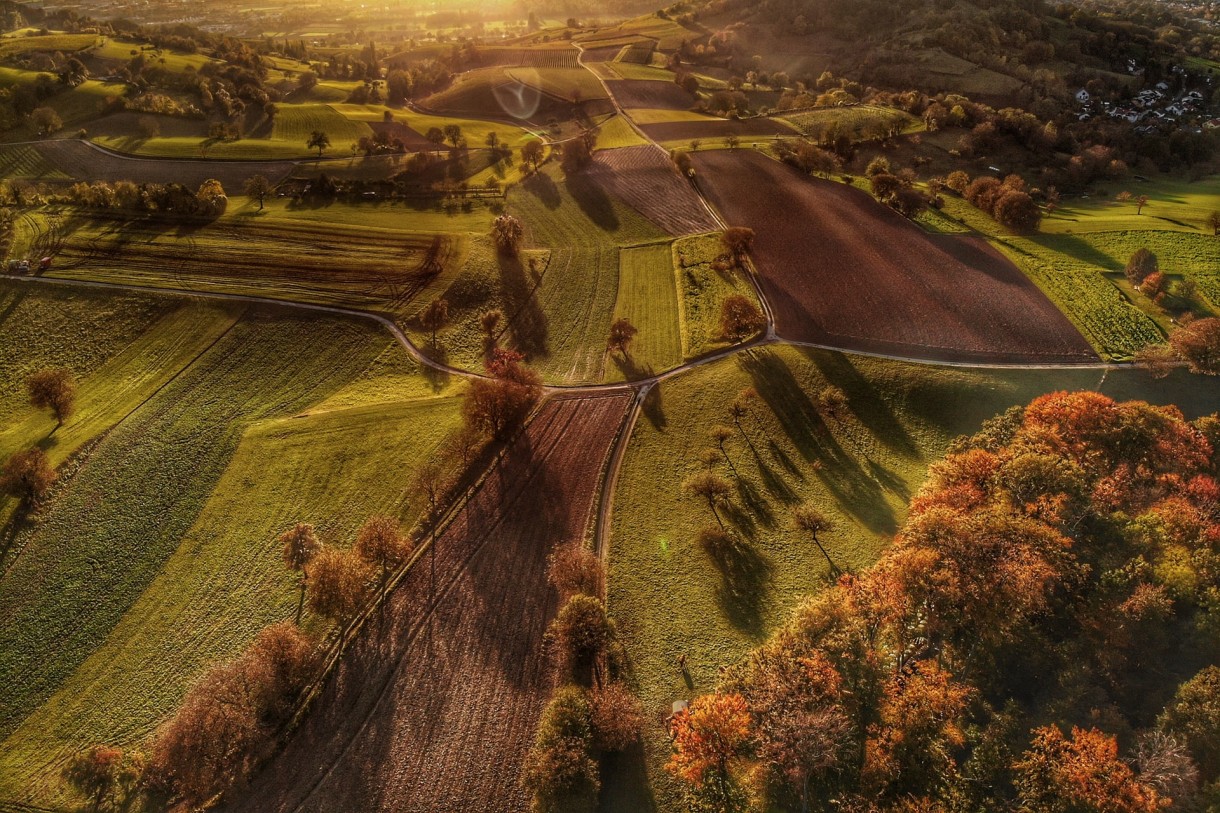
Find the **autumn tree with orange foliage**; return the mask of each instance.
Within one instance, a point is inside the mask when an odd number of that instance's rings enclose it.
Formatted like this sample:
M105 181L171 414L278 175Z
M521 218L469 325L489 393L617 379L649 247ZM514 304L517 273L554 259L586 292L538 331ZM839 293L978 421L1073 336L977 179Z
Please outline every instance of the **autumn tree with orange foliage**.
M707 695L693 700L689 709L675 714L671 723L674 752L665 767L667 771L688 783L692 795L706 808L724 813L745 809L748 800L743 773L751 736L751 722L746 700L738 693Z
M524 356L516 351L496 348L487 366L489 377L474 380L466 396L463 413L468 427L502 441L521 425L541 395L541 380L537 373L524 364Z
M682 716L669 769L696 793L706 786L711 765L723 776L763 776L748 787L760 809L796 809L896 810L1152 811L1170 803L1183 809L1220 792L1220 737L1210 734L1220 713L1220 418L1212 415L1190 422L1176 407L1116 402L1095 392L1052 393L988 421L975 436L954 442L947 457L933 466L892 545L874 566L808 598L772 639L728 672L717 693L695 701L691 717L707 703L733 707L731 741L719 762L704 756L707 746ZM1196 674L1158 721L1157 713L1186 675ZM1049 709L1063 728L1077 727L1070 738L1044 727ZM1142 753L1119 753L1116 734L1139 745Z

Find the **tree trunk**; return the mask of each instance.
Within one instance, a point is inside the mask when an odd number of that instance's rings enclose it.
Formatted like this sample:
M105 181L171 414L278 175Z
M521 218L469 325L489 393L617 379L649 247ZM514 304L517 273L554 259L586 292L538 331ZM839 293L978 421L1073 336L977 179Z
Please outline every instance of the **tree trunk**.
M295 624L299 625L301 620L306 589L306 584L303 576L300 581L300 590L298 604L295 617Z

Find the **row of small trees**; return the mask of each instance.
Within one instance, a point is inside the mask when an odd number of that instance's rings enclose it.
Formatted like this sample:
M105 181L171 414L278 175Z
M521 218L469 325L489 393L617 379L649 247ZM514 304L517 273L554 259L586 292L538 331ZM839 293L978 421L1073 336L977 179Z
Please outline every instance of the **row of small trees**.
M1028 191L1024 179L1017 175L1009 175L1002 181L993 177L980 177L971 181L966 173L956 170L945 179L945 186L960 195L977 208L987 213L1003 226L1019 232L1037 231L1043 213Z
M72 205L96 209L124 209L143 212L159 212L198 217L217 217L225 211L228 199L221 183L211 178L194 191L179 183L135 183L124 181L110 183L103 181L89 183L81 182L72 185L62 195L61 200Z

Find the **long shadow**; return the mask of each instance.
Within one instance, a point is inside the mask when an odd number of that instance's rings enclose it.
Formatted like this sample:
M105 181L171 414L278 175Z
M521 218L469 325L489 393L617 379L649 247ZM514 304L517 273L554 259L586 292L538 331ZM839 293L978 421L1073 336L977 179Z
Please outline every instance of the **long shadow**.
M655 374L652 365L637 363L634 357L629 354L625 355L611 352L610 355L611 359L627 381L634 381L646 378L650 378Z
M642 743L637 743L625 752L610 754L603 757L601 764L602 791L599 795L598 813L617 813L621 811L632 811L636 813L655 813L657 806L648 777L645 754Z
M603 231L613 232L619 229L620 223L610 198L602 187L582 171L565 176L565 188L588 217Z
M668 423L664 408L661 384L650 389L641 406L642 413L654 428L662 431L667 427Z
M752 378L756 391L771 408L786 433L827 490L834 496L843 509L872 531L892 535L897 529L897 517L885 499L880 485L838 441L807 394L801 387L784 361L772 352L742 356L741 364Z
M830 383L838 387L851 396L851 409L859 421L867 427L871 433L896 452L912 457L919 455L919 449L907 431L897 419L882 395L868 378L861 374L849 357L841 353L829 353L805 349L804 355L814 363Z
M736 478L737 491L742 503L752 514L763 527L774 528L776 523L774 513L767 501L754 484L748 480Z
M519 257L508 257L498 255L502 289L509 314L508 323L511 329L516 348L530 358L545 357L549 355L549 334L547 318L537 299L536 290L538 283L528 277Z
M1031 236L1029 240L1046 249L1066 254L1083 262L1106 269L1112 269L1116 264L1113 258L1099 251L1083 239L1069 234L1044 234Z
M763 614L768 602L768 586L771 578L772 566L751 544L735 537L730 542L712 549L705 549L721 575L721 583L717 590L717 600L726 616L734 626L753 637L764 635Z
M799 501L799 497L783 477L753 449L752 454L766 490L775 498L785 505L793 505ZM803 473L793 467L797 476L803 479ZM780 450L786 460L788 456Z
M557 209L562 203L562 196L553 180L545 173L538 171L533 173L520 184L523 189L536 197L549 209Z

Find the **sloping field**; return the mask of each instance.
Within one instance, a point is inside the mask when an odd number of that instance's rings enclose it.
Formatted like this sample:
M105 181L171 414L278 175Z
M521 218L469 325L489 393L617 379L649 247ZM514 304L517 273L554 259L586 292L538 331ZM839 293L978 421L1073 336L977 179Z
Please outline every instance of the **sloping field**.
M0 626L0 683L12 689L0 696L0 737L9 735L99 648L178 548L228 464L246 427L260 419L287 417L324 399L366 367L382 349L386 338L375 326L327 316L233 305L231 322L174 376L105 435L38 524L18 546L21 552L0 579L0 615L12 622Z
M1097 389L1113 398L1178 404L1191 419L1220 409L1220 388L1182 371L1156 382L1142 370L1009 370L949 369L789 347L774 347L736 355L655 386L630 439L616 491L610 558L609 604L624 641L645 712L646 771L603 774L603 811L685 810L677 783L661 768L672 748L660 721L674 702L712 690L722 679L719 666L736 662L786 618L802 597L828 583L830 568L819 550L794 534L790 511L809 500L836 523L822 539L839 568L856 570L871 563L904 519L909 500L925 480L927 465L942 456L954 435L976 432L984 420L1049 391ZM723 518L747 542L737 569L720 569L695 540L699 527L716 524L705 502L681 492L681 480L702 468L710 428L720 422L735 429L724 447L736 470L723 463L717 469L735 488ZM840 387L849 405L832 417L816 407L817 393L826 386ZM728 414L728 405L748 386L755 391L738 430ZM675 666L676 657L686 654L690 684ZM639 787L645 772L652 788Z
M101 181L112 182L126 180L138 183L180 183L195 188L211 177L219 180L230 194L238 194L245 180L259 173L275 181L287 176L295 165L289 161L227 161L143 158L125 157L92 146L79 140L60 139L42 142L32 146L52 172L51 176L39 175L42 179L53 180L60 173L74 181ZM7 156L18 155L27 147L0 145L0 162L11 159Z
M598 151L588 172L612 196L624 201L672 236L678 236L715 230L718 226L692 186L680 176L666 155L652 145Z
M535 88L546 94L568 101L599 99L606 97L606 92L601 83L594 74L582 67L563 68L533 67L510 68L506 74L516 81Z
M695 104L696 98L673 82L648 80L612 80L605 83L611 94L622 107L629 108L688 110Z
M699 152L692 155L704 187L729 224L752 227L757 235L753 256L776 316L778 332L787 338L834 345L841 348L951 361L1085 362L1097 360L1093 350L1063 314L1013 265L981 239L951 235L930 235L857 189L812 178L752 150Z
M72 180L69 176L45 158L41 150L35 145L13 145L0 147L0 177L12 180L20 179L39 180Z
M693 121L679 121L645 124L641 124L641 129L657 142L680 141L696 139L715 139L733 135L743 138L786 135L791 136L796 134L795 130L779 119L759 117L739 120L709 118L705 120Z
M362 122L354 121L344 116L329 105L321 104L306 104L302 105L280 105L273 122L273 138L303 146L315 130L328 134L333 149L342 150L362 136L371 134L369 128Z
M529 806L518 777L552 678L542 648L544 631L558 603L545 578L545 559L554 546L583 538L594 515L600 475L612 441L623 420L630 396L622 395L557 399L545 404L524 433L516 439L438 541L434 557L421 558L391 595L384 622L367 624L343 658L312 711L281 754L254 779L251 789L227 808L234 811L388 811L518 813ZM428 583L435 565L435 591Z
M184 234L173 225L151 220L133 223L94 219L64 230L53 275L156 287L231 293L392 311L407 301L443 268L460 243L456 238L330 224L228 218Z
M831 140L841 134L845 134L854 141L870 140L880 138L895 130L900 132L912 129L923 129L923 123L904 111L891 108L869 105L857 105L849 107L815 109L777 115L815 141Z

